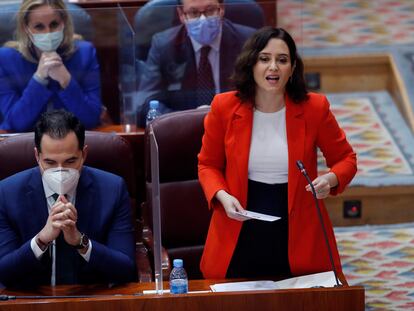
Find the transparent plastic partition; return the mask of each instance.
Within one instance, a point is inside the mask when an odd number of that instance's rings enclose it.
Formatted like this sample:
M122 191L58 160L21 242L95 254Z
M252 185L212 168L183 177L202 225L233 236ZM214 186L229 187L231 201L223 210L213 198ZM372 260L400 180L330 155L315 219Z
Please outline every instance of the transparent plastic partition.
M155 0L149 2L139 9L134 18L134 28L136 35L137 74L138 86L138 125L144 128L150 100L158 100L160 113L165 113L173 111L191 109L204 105L209 105L215 93L224 92L231 89L230 75L232 74L232 66L244 41L253 31L266 25L276 25L276 0L259 2L251 0L244 0L224 1L217 14L224 14L222 26L222 40L218 43L219 49L211 48L208 55L212 72L212 77L208 79L198 80L197 75L201 69L203 51L202 47L209 44L202 43L195 54L193 49L194 43L187 34L186 28L181 21L192 17L182 10L183 6L169 0ZM204 87L204 91L200 93L201 85Z
M135 34L135 46L138 89L138 126L145 126L145 118L147 110L145 107L151 99L166 99L173 100L177 99L176 103L183 98L190 98L195 96L194 90L183 90L185 84L181 79L189 72L188 68L194 64L193 55L191 51L187 55L185 49L174 49L178 46L191 48L191 42L185 31L185 27L181 24L177 10L176 1L157 1L153 0L144 5L133 15L127 12L133 8L124 8L127 17L133 16L133 26ZM225 3L224 7L226 34L222 36L227 36L229 29L233 29L228 23L237 24L236 30L245 31L246 27L250 27L249 33L253 33L255 29L268 25L275 26L277 18L277 9L275 1L268 1L260 2L240 0L234 3ZM152 193L153 229L155 247L154 262L156 292L163 293L162 276L161 248L162 244L161 211L160 204L159 163L157 143L151 127L150 129ZM239 51L235 49L222 49L220 53L225 54L221 65L227 69L219 75L221 79L227 79L233 70L226 62L229 58L233 63ZM175 110L184 110L182 105ZM197 78L190 75L189 80ZM220 92L228 89L213 90ZM167 46L172 49L162 49ZM242 43L237 42L241 48Z
M150 137L150 147L151 169L151 195L152 213L153 231L154 265L155 288L156 294L163 294L163 283L162 260L161 254L162 250L161 225L160 193L159 172L159 158L158 147L155 135L153 131L152 125L150 123L150 131L149 129Z
M137 96L137 75L135 59L135 32L129 20L127 15L130 11L130 9L119 8L117 14L118 19L119 59L119 86L121 107L120 108L120 121L125 132L136 132L137 128L137 103L138 105Z
M63 16L61 28L63 33L62 43L55 46L44 41L38 41L40 48L34 48L32 42L34 37L27 33L27 19L18 20L19 12L22 6L22 1L0 1L0 47L9 48L19 51L15 55L10 52L6 55L13 55L9 62L4 62L1 79L2 83L0 102L0 127L11 133L18 132L24 132L32 130L36 121L44 110L65 108L73 112L80 106L88 106L91 113L87 115L83 114L80 118L88 130L96 127L100 116L101 97L100 88L101 84L99 67L91 65L99 62L98 57L89 53L90 47L81 43L84 41L95 42L95 29L92 17L88 10L71 3L65 3L66 10L55 9ZM71 79L76 80L81 90L78 94L68 99L63 99L57 95L57 91L63 82L62 74L57 74L53 78L50 74L34 75L37 69L39 57L42 49L49 53L57 51L64 65L71 75ZM19 104L23 101L29 101L31 105L39 105L38 109L31 110L38 115L29 115ZM33 79L47 86L55 94L45 96L45 89L33 88L36 84L29 82ZM30 16L33 8L28 6L29 12L22 12L22 16ZM18 21L23 23L22 31L18 35ZM21 56L19 71L14 65ZM2 122L6 120L5 115L9 115L12 121L7 121L8 125ZM13 113L17 115L24 115L27 117L14 119ZM81 98L85 102L77 102L74 98ZM80 66L78 59L86 60ZM26 94L36 94L31 96ZM46 100L47 96L51 99ZM34 29L30 30L35 33Z
M168 111L167 105L164 105L166 97L170 94L175 94L180 90L179 82L175 76L178 63L174 62L169 56L173 56L174 51L170 49L159 50L159 47L163 48L164 39L168 40L174 44L174 40L173 36L164 36L162 32L172 28L181 24L177 12L177 2L173 0L155 0L147 2L144 6L139 8L133 18L133 25L136 35L136 61L138 88L138 127L145 127L146 123L146 118L149 106L149 101L153 99L160 101L160 109L163 114ZM158 48L151 50L153 39L161 37L161 39L156 39ZM169 80L175 80L177 84L163 81L164 77ZM163 65L158 62L162 62L169 67L166 71ZM168 88L171 92L163 92ZM185 58L185 53L180 55Z

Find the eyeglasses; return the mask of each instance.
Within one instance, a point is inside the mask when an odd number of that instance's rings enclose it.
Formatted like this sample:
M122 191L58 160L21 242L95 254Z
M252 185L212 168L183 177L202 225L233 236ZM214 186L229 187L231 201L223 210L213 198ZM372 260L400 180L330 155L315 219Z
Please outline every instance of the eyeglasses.
M189 11L185 12L184 13L188 20L189 19L197 19L201 17L201 15L204 15L206 17L211 17L219 15L220 7L216 6L217 7L208 7L203 11L196 10L194 9L190 9Z

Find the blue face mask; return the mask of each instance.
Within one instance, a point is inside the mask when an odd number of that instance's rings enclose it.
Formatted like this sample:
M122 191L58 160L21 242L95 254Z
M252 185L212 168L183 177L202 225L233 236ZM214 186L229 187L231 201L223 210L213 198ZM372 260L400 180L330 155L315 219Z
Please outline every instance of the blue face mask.
M219 16L204 17L204 15L199 18L186 21L186 27L188 32L190 36L199 43L203 45L210 45L220 32L221 20Z
M35 46L40 50L44 52L47 52L56 51L58 47L59 47L63 40L64 35L63 32L63 28L62 30L54 32L39 34L32 34L32 41Z

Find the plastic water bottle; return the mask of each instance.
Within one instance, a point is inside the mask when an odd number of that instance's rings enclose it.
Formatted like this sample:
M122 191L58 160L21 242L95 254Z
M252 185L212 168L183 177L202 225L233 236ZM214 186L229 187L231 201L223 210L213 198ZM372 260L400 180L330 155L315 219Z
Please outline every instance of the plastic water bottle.
M184 268L183 267L183 260L181 259L174 259L173 262L173 268L170 274L170 293L175 294L180 294L187 293L188 291L188 281L187 274Z
M162 114L159 111L159 101L157 100L151 100L149 103L149 110L147 114L146 121L146 126L148 126L148 124L156 118Z

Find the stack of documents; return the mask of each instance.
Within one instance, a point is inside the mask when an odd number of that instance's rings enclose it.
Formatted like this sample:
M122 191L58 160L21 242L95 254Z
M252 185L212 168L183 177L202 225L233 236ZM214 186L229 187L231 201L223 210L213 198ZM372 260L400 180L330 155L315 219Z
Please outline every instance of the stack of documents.
M333 271L326 272L320 273L297 277L275 282L276 281L263 280L265 281L258 281L236 282L216 284L210 286L211 290L214 292L241 291L273 290L280 289L310 288L315 287L333 287L336 285L335 276Z

